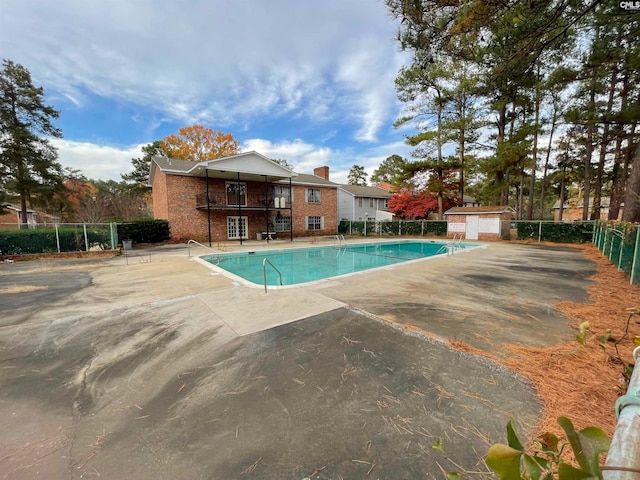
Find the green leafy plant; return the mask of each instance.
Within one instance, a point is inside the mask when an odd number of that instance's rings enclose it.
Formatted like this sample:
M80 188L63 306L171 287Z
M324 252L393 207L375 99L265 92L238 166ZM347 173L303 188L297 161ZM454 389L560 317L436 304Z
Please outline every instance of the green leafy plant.
M566 434L566 441L561 441L554 433L544 433L537 441L538 450L533 454L527 453L519 439L512 421L507 424L507 444L495 444L489 449L486 459L487 466L502 480L561 480L602 479L602 475L599 464L600 455L608 450L610 442L606 434L600 428L590 427L577 431L570 420L565 417L560 417L557 421ZM578 466L573 466L565 461L563 455L564 451L567 447L571 449Z

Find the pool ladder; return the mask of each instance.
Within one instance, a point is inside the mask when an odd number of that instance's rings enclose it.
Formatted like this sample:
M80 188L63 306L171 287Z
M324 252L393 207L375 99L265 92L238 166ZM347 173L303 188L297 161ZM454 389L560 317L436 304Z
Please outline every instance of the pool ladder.
M463 239L463 235L461 232L459 238L457 238L457 233L454 233L452 240L444 245L438 250L437 254L443 253L445 251L447 252L447 256L454 254L456 250L462 249L461 243Z
M201 247L211 251L215 253L216 255L216 264L220 264L220 253L216 250L212 248L206 246L194 240L190 239L187 243L188 251L188 257L191 258L190 247L191 244L195 244Z
M339 247L346 246L346 240L344 235L335 235L334 238L334 247L336 244L337 243Z
M265 293L267 293L267 279L266 268L267 264L269 265L278 273L279 277L280 284L282 287L282 274L268 258L264 258L263 261L263 274Z

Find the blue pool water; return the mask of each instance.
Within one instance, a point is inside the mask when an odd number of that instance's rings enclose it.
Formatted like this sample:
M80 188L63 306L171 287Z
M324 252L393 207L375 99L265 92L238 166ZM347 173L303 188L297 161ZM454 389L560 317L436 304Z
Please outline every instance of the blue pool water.
M339 247L335 246L304 248L284 250L258 251L254 252L203 256L203 259L233 274L255 284L264 285L263 260L267 259L282 273L282 285L294 285L390 265L446 253L443 247L447 242L423 241L400 241L391 243L357 244ZM281 285L278 273L267 263L267 285L272 286ZM475 245L460 244L460 248L468 248Z

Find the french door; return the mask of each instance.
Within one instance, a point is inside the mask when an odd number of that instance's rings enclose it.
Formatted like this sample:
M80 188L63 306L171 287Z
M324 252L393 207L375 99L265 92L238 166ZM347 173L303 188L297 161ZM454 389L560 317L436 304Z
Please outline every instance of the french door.
M247 239L247 217L245 216L240 217L236 216L228 216L227 219L227 231L228 239Z

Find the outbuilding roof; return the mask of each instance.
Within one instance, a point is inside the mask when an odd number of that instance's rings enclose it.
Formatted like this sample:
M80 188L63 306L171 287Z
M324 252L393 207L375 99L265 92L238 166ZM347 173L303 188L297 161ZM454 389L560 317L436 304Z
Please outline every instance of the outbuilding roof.
M499 214L510 212L508 213L514 213L515 211L512 207L508 206L478 206L474 207L454 207L444 212L445 215L454 214L490 214L494 213Z

